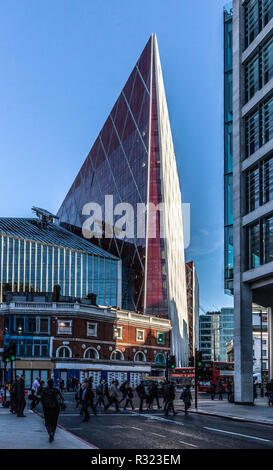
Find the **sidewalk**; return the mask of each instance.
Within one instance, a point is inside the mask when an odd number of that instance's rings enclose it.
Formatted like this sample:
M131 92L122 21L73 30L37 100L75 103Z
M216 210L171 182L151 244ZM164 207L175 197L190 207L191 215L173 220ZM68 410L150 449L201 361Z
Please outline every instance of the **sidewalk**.
M226 396L224 396L224 400L220 401L217 396L213 401L209 395L203 395L199 394L198 399L198 407L195 411L194 404L194 393L193 395L192 406L189 411L193 413L207 414L217 416L223 417L235 420L252 422L273 425L273 406L268 407L268 399L259 397L255 401L254 406L242 405L238 405L228 402ZM178 409L182 409L184 408L180 400L176 400L175 403Z
M44 420L38 415L27 409L25 409L26 418L17 418L17 416L11 414L9 410L0 406L0 449L82 449L96 449L96 447L86 442L69 432L57 427L53 443L49 443L47 432L44 425Z

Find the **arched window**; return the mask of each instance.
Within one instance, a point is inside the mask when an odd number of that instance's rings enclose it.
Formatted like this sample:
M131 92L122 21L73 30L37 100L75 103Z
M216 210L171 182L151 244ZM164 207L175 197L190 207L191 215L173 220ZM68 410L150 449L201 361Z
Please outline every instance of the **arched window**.
M112 360L124 360L124 357L122 352L118 350L114 350L116 351L112 351L110 358Z
M56 351L56 357L63 358L67 358L72 357L72 352L70 348L66 346L60 346Z
M93 359L99 359L99 355L97 350L95 348L91 347L87 348L84 354L84 358Z
M166 358L164 354L162 353L158 353L155 357L155 363L159 365L165 366L166 364Z
M137 362L146 362L146 358L145 354L141 351L139 351L135 354L134 361Z

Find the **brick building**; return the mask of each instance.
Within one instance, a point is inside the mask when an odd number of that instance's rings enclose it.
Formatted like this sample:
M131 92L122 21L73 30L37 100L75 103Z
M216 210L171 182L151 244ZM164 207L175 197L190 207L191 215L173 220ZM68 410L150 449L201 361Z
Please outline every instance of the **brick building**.
M95 386L101 377L106 378L110 384L115 377L121 382L128 379L133 387L137 385L143 375L165 375L166 354L169 352L171 327L169 319L134 312L113 307L91 305L90 299L79 299L75 302L65 300L60 296L60 302L54 302L52 294L35 294L35 301L32 293L10 294L9 300L0 306L0 323L5 328L0 328L0 347L11 342L15 342L17 346L17 359L14 366L16 371L20 373L24 371L26 378L26 388L30 386L33 379L38 375L44 380L53 375L57 386L61 377L66 384L67 378L77 377L80 381L92 374ZM3 379L3 363L2 365L2 381Z

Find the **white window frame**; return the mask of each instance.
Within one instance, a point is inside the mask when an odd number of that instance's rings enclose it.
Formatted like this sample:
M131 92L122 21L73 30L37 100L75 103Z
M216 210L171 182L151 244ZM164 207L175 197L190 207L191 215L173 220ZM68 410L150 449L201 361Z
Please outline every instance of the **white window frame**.
M138 329L137 327L136 332L136 341L139 342L144 343L145 341L145 329ZM138 333L141 332L143 333L143 339L138 339Z
M114 329L116 328L120 330L121 334L120 334L116 336L115 335L115 331L113 331L113 335L114 339L122 340L123 338L123 327L118 325L119 326L115 326Z
M87 336L97 337L97 330L98 324L93 322L89 322L88 320L87 325ZM95 326L94 327L94 332L93 334L89 333L89 325Z
M137 351L135 354L134 358L134 362L147 362L146 356L144 352L142 351ZM137 361L136 356L137 358L137 354L139 354L140 352L143 356L145 358L141 361Z
M57 334L60 335L71 335L72 333L72 320L58 320L58 327ZM69 323L69 327L63 327L69 329L69 331L60 331L60 323L65 323L63 322L68 323ZM63 328L62 326L61 328Z
M68 349L69 351L69 358L72 358L72 351L70 347L66 345L62 345L58 347L56 351L56 357L62 359L67 359L67 357L59 356L59 351L63 348Z
M115 350L111 352L110 359L111 360L119 361L120 360L124 360L124 356L122 352L123 351L118 350L120 349L115 349ZM113 359L113 357L112 357L114 353L115 353L118 352L120 353L122 358L120 359Z
M98 360L99 358L99 352L93 347L88 347L84 352L84 357L85 359L94 360ZM95 353L95 358L91 358L87 357L87 353L89 350L93 350Z

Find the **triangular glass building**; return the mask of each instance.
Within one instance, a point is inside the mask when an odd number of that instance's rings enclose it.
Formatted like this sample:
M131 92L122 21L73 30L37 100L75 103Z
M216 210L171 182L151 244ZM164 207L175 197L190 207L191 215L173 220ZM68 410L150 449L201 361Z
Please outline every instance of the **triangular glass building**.
M81 234L83 223L87 218L81 214L85 203L96 202L102 207L102 227L107 233L107 222L105 225L105 195L113 195L113 208L119 203L129 203L134 208L134 236L103 238L91 239L93 243L98 243L101 247L122 259L122 307L164 317L169 317L172 322L172 350L177 358L177 365L187 365L188 352L187 311L182 210L181 194L163 80L156 36L152 35L144 49L68 193L58 212L61 222L69 229ZM160 235L160 223L163 219L147 208L144 233L137 237L137 205L140 203L164 204L164 236ZM152 239L153 223L156 223L156 233Z

